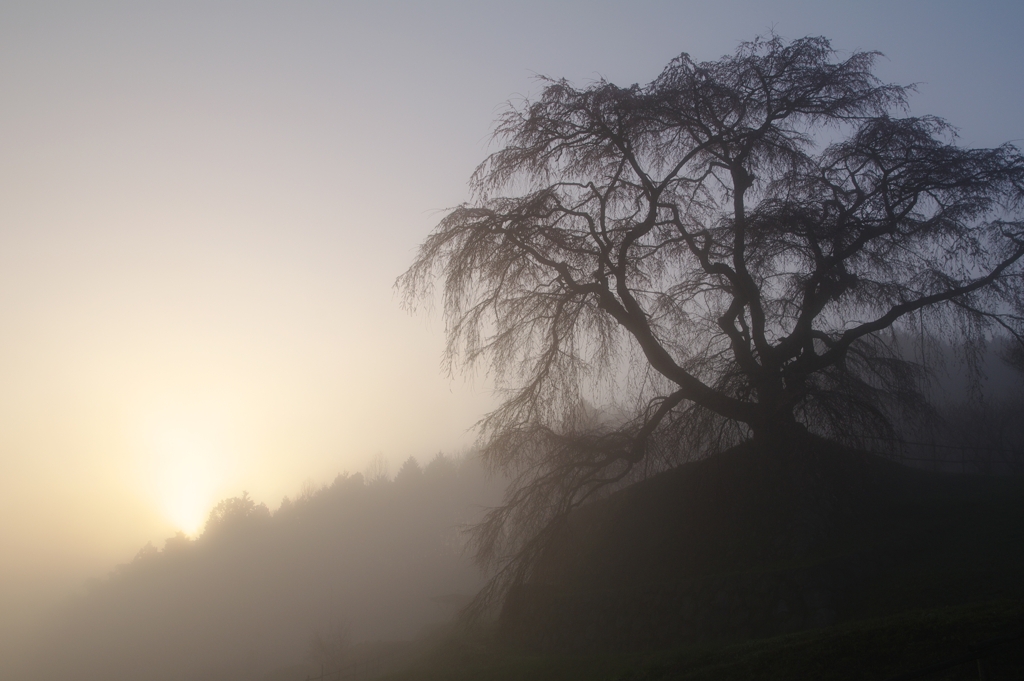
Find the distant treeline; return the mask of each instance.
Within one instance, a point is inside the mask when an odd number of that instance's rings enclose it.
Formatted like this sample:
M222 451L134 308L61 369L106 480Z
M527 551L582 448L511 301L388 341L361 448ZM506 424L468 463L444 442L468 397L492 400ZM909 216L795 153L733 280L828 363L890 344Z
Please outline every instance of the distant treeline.
M275 512L246 495L221 501L210 514L203 534L193 541L181 533L167 540L162 550L147 544L130 563L120 566L68 606L38 638L38 646L24 662L23 672L36 679L259 679L274 669L311 660L321 663L343 645L356 641L412 638L431 625L446 621L480 586L483 578L465 549L464 528L478 519L485 508L501 502L502 482L487 478L478 459L438 455L424 467L409 458L392 479L380 462L367 474L341 474L328 487L306 489L294 500L286 499Z

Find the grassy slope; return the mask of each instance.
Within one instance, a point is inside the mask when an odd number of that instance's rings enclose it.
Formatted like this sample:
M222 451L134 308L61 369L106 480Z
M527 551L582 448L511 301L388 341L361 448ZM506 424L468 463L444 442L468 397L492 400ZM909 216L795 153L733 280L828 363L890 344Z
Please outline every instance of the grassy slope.
M451 641L405 670L382 677L388 681L556 681L594 680L627 681L693 680L736 681L754 679L769 681L788 679L882 680L967 653L971 645L1021 631L1024 626L1024 602L1001 601L957 608L915 611L880 619L865 620L817 630L732 644L698 645L644 654L541 655L522 651L485 639ZM984 662L991 679L1024 679L1024 642L1018 641L995 648ZM925 677L929 679L978 679L977 665L968 663Z

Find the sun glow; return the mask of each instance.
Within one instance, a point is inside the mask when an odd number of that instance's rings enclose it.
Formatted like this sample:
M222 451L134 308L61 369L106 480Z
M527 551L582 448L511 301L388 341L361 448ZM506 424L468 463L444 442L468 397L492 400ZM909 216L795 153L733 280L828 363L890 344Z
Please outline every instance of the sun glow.
M209 509L215 502L218 489L223 481L224 453L217 445L215 439L204 433L187 427L175 427L160 430L154 439L153 454L153 472L155 480L155 492L162 513L187 535L194 536L201 531Z

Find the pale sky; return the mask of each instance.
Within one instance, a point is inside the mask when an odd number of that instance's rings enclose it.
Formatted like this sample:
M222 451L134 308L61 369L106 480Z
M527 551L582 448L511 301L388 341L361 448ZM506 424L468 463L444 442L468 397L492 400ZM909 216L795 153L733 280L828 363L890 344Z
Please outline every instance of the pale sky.
M0 610L129 560L147 540L158 546L177 529L197 532L212 504L245 491L272 508L306 481L327 482L340 472L362 470L377 451L393 463L471 444L470 428L492 403L486 377L450 379L440 368L444 324L438 315L405 313L392 287L443 210L468 198L466 180L487 152L490 127L505 100L538 92L537 73L585 82L602 76L621 85L652 80L682 50L703 61L734 51L737 43L773 29L785 38L824 34L840 50L881 50L880 77L920 85L912 110L942 116L961 128L963 144L985 146L1024 139L1024 2L716 2L290 3L3 3L0 12L0 440Z

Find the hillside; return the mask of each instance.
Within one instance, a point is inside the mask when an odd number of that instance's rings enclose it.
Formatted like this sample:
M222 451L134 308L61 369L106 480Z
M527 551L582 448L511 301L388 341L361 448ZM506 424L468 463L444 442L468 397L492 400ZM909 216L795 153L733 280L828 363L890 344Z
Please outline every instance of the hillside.
M946 475L906 468L870 455L811 438L802 446L771 457L747 443L710 459L687 464L637 484L580 510L542 559L530 581L508 595L500 620L501 639L529 649L557 651L650 650L688 642L737 640L781 634L919 609L1019 598L1024 594L1024 482L1021 478Z
M1024 674L1024 648L1020 645L1024 631L1024 603L1017 601L912 612L771 637L736 642L692 643L650 652L595 651L588 653L545 653L518 648L484 637L455 639L401 671L385 675L381 681L606 681L783 681L815 679L834 681L895 681L951 679L978 680L978 662L971 657L980 651L989 680L1020 679ZM932 669L922 677L917 674Z

